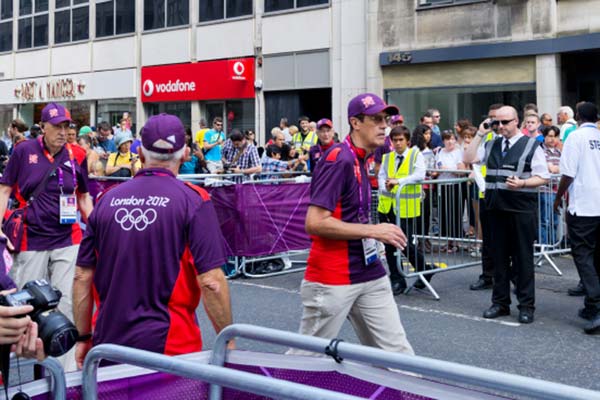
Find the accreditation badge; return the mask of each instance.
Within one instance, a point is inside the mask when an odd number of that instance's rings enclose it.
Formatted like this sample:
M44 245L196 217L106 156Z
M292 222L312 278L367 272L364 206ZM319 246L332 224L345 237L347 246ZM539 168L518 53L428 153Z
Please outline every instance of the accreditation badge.
M365 264L367 266L378 260L378 253L377 240L370 238L362 239L363 250L364 254Z
M77 222L77 199L75 194L66 195L62 194L64 195L60 195L60 212L59 216L60 220L60 224L73 224Z

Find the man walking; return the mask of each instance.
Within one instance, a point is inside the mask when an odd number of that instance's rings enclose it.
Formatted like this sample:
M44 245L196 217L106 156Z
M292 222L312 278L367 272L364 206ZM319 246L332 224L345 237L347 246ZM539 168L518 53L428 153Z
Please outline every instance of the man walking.
M343 143L333 145L317 164L311 184L311 198L306 220L306 230L312 237L312 244L301 289L303 312L300 329L300 333L327 338L336 337L345 319L349 319L354 328L361 343L389 351L413 354L413 350L406 337L386 273L378 257L377 240L401 249L406 246L406 237L400 228L392 224L386 223L375 225L369 224L371 189L365 163L368 155L384 142L387 115L399 113L395 106L389 106L375 94L365 93L353 98L348 105L348 115L351 132Z

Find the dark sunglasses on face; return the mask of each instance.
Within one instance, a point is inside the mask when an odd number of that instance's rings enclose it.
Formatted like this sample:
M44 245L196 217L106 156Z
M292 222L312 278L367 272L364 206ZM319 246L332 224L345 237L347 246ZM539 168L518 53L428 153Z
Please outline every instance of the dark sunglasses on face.
M511 123L511 122L515 120L513 119L509 119L511 120L498 120L499 123L503 125L507 125Z
M371 119L376 123L380 123L386 121L387 116L379 115L370 115L372 116L367 116Z

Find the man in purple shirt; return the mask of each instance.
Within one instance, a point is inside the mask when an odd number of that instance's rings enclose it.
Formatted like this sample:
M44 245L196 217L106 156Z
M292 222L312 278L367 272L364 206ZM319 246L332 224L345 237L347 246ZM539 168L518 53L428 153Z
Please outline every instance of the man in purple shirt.
M399 113L395 106L389 106L375 94L365 93L353 98L348 105L348 115L351 131L343 143L333 145L317 164L311 183L311 198L306 219L306 231L313 237L305 275L301 288L303 310L300 333L328 338L336 337L346 317L350 320L361 343L389 351L413 354L413 350L406 337L386 272L378 257L377 240L399 248L406 247L406 237L398 226L387 223L374 225L369 223L371 188L365 165L367 157L385 141L386 115Z
M63 293L58 309L72 320L72 283L75 267L75 261L82 235L76 216L79 210L85 220L92 210L92 202L88 192L87 168L79 165L72 148L66 141L66 135L71 121L70 112L58 103L49 103L42 111L42 129L44 134L35 139L24 141L16 146L3 175L0 179L0 216L5 214L9 197L13 191L21 209L25 207L24 230L20 243L8 243L9 248L20 247L20 252L15 256L14 265L9 273L19 288L31 280L44 279ZM67 370L75 369L73 353L69 352L62 362Z
M224 241L213 205L208 194L203 189L175 179L180 166L190 149L185 146L185 130L180 120L173 115L161 114L149 118L141 133L140 158L144 166L133 179L109 190L98 201L95 209L90 217L78 257L74 286L74 308L75 322L82 340L77 346L76 357L80 367L92 344L113 343L170 355L200 351L203 346L195 314L202 293L204 297L204 307L217 333L232 322L228 284L220 267L226 262ZM92 329L92 285L98 297L96 326Z

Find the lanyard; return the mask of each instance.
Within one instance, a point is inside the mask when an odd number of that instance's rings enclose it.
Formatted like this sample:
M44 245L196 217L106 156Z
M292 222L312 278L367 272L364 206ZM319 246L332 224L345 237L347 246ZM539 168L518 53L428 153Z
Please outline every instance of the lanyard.
M354 148L350 139L350 135L348 135L344 142L347 146L353 155L354 159L354 174L358 182L359 190L359 200L360 204L359 209L359 221L364 224L369 223L369 215L371 199L369 195L365 196L366 198L366 203L363 199L362 177L361 168L358 160L358 156Z
M77 186L77 181L76 170L75 166L74 157L71 145L67 142L66 147L69 154L69 159L72 173L73 185L75 193ZM42 136L38 137L38 142L41 148L44 155L49 161L50 163L54 164L55 160L54 158L43 145ZM58 183L61 193L63 192L64 182L64 174L62 169L60 165L57 167Z

